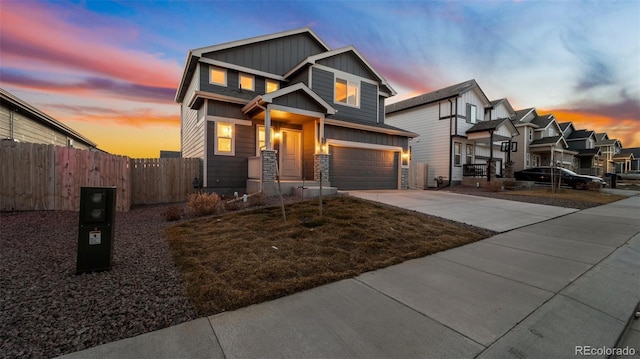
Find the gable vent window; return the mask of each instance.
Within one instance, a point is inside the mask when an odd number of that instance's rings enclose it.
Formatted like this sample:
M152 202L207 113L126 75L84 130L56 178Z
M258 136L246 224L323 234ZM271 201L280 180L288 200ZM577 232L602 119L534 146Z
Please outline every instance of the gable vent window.
M335 102L338 103L354 106L356 107L359 106L359 93L360 83L355 81L345 80L347 79L336 78L335 83Z
M212 66L210 66L210 75L209 82L212 84L223 86L227 86L227 74L226 69L218 67Z
M254 91L255 91L255 78L253 75L245 74L241 73L239 77L239 88L243 90Z
M467 104L466 113L466 122L475 124L477 121L477 110L476 106L471 104Z

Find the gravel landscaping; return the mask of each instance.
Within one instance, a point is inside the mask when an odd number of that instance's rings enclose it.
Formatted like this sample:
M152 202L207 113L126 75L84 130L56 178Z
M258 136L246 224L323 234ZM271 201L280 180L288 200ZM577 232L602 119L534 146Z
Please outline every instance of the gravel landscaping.
M49 358L152 331L195 319L195 313L181 282L180 275L172 261L162 233L165 226L176 222L166 222L163 215L167 206L134 207L130 212L116 214L112 270L76 275L78 212L43 211L0 214L0 358Z
M9 213L0 213L0 358L49 358L175 325L196 318L195 310L187 297L178 269L174 266L163 233L165 227L177 222L166 222L164 214L170 205L134 207L129 213L116 213L115 236L111 271L76 275L78 212L44 211ZM557 199L516 196L508 192L489 192L471 187L456 186L451 191L463 193L582 209L597 205ZM285 198L285 202L292 202L296 198Z

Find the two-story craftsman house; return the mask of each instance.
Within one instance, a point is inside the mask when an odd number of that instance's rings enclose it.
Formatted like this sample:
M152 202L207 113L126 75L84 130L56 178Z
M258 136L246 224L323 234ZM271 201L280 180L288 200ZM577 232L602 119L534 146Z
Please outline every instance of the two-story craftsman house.
M309 28L294 30L189 50L175 100L181 105L181 148L183 157L203 158L203 184L205 188L221 193L238 191L274 193L276 178L296 186L302 180L319 182L321 174L324 187L330 185L342 189L395 189L406 188L409 161L408 142L416 134L385 124L385 99L397 93L353 45L333 50Z

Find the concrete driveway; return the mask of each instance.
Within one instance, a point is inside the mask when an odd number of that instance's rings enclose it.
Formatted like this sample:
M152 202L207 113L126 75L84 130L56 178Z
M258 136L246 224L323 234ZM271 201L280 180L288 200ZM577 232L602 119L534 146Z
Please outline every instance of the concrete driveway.
M504 200L439 191L409 190L371 190L369 191L348 191L351 196L383 203L390 205L444 218L499 232L503 232L544 221L578 211L577 209L567 208Z

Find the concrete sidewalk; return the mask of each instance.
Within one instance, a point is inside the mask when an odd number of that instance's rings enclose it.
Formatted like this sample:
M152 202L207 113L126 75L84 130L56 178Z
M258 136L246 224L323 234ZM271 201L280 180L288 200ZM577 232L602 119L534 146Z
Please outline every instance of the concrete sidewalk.
M196 320L169 328L70 354L62 358L391 358L486 358L505 357L522 358L575 357L576 346L614 347L640 299L640 197L635 196L614 203L569 214L558 212L559 217L518 228L475 243L358 276L272 301ZM630 337L621 342L637 345L638 324L633 324ZM524 207L511 209L511 215L495 221L506 221Z

